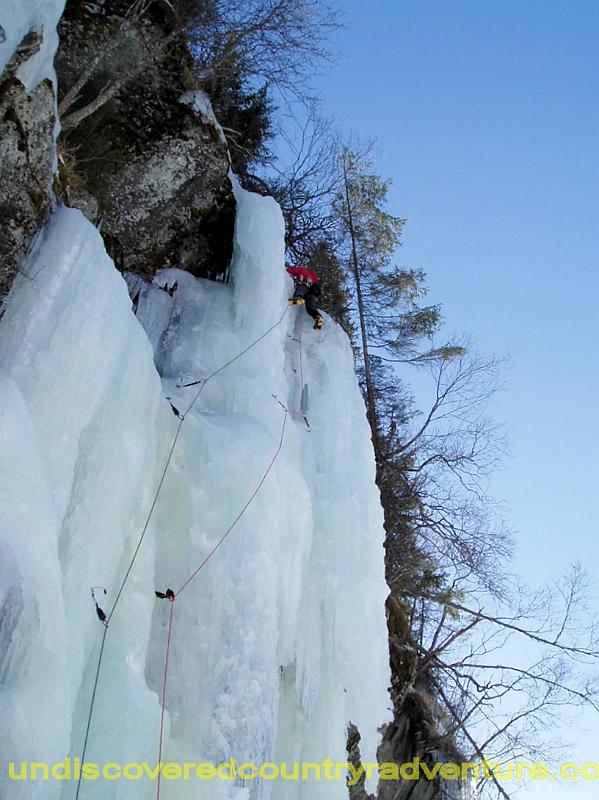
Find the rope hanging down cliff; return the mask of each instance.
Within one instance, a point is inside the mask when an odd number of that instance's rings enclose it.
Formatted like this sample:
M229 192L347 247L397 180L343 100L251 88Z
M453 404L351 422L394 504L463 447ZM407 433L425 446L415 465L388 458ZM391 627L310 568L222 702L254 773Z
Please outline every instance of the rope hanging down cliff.
M108 614L101 609L96 601L96 612L104 626L97 663L81 756L81 764L85 763L85 759L97 693L106 640L109 629L109 624L115 612L136 560L145 537L157 503L184 421L195 405L208 382L254 347L281 324L288 310L286 307L280 318L262 334L234 357L206 377L185 385L190 386L199 384L199 388L183 414L176 412L179 420L171 446L147 516L138 541L114 601ZM75 800L79 798L82 779L80 775L77 785Z
M245 504L221 537L198 566L184 582L178 590L174 591L169 588L165 592L155 591L157 598L169 600L170 604L167 638L164 666L160 725L158 759L157 763L162 764L164 721L166 705L167 681L173 624L175 600L183 593L220 547L241 519L260 491L281 451L284 439L288 414L288 409L278 400L284 411L281 433L278 446L266 469L256 487ZM157 800L160 800L161 786L161 771L159 770L157 778Z

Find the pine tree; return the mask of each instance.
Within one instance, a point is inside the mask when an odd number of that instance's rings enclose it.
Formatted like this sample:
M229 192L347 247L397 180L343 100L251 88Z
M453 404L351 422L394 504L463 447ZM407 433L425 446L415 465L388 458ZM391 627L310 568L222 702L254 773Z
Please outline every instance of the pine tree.
M346 149L341 156L343 190L333 203L344 230L347 255L351 267L352 285L359 325L361 353L367 411L377 458L379 453L380 415L376 398L381 394L377 389L374 373L374 363L408 361L419 362L449 358L462 353L462 349L449 346L438 348L426 346L441 323L439 306L420 306L419 301L426 293L423 271L401 269L393 264L393 257L398 247L405 220L388 213L385 208L391 183L372 173L370 160Z
M352 341L355 337L355 328L351 321L350 310L350 294L344 272L333 247L330 242L322 240L315 246L310 255L307 263L308 267L318 275L322 292L319 303L320 307L334 318L346 332Z
M243 182L247 179L248 171L257 165L269 163L271 156L267 145L273 136L273 117L275 109L270 99L266 84L257 88L252 86L247 76L247 67L242 57L236 53L232 53L226 67L211 75L203 77L200 82L202 88L209 96L216 116L226 135L234 172Z

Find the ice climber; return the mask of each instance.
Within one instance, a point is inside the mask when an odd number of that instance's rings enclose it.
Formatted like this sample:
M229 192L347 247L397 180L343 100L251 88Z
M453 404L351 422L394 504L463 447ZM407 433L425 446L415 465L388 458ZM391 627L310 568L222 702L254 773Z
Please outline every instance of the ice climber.
M294 282L294 296L288 300L289 305L304 305L307 312L315 322L314 329L319 330L324 325L324 319L320 314L317 307L317 298L319 298L321 293L317 275L305 267L286 267L286 271L290 274Z

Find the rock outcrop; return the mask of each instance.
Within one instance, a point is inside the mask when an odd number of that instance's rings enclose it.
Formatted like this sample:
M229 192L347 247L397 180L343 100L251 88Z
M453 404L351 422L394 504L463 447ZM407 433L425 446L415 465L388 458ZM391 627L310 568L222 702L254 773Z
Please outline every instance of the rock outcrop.
M232 252L235 206L229 175L230 165L225 137L193 75L193 63L181 25L168 0L152 0L142 3L131 0L68 1L58 28L60 42L55 60L57 88L49 77L27 88L18 76L39 53L51 74L51 53L44 52L56 44L54 28L29 31L21 41L0 76L0 298L7 293L35 235L57 201L79 208L100 228L108 250L118 267L150 278L160 266L177 266L201 276L225 281ZM56 144L56 111L58 103L61 131Z
M60 45L56 61L64 150L72 159L77 187L70 193L69 202L101 220L101 229L109 251L120 268L149 276L160 266L175 265L205 277L224 277L231 255L234 214L234 203L228 174L229 164L226 142L216 121L181 99L197 88L192 75L193 63L173 9L165 0L156 0L140 13L134 11L131 3L109 0L95 4L68 2L59 27ZM90 202L89 194L97 201L97 211Z
M51 190L55 157L54 141L55 109L54 87L49 79L44 80L29 92L17 75L19 68L36 55L42 43L43 31L32 31L23 38L0 78L0 193L0 299L6 295L15 275L19 270L33 238L51 208Z

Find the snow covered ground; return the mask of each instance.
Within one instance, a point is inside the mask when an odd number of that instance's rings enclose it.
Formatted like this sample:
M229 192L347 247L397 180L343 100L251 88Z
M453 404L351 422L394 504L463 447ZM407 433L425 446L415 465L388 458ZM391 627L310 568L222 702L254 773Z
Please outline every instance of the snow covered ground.
M273 394L290 409L281 452L255 500L213 558L176 600L168 679L163 761L345 761L345 727L351 720L361 730L363 758L376 761L377 727L390 718L388 654L384 608L383 529L369 431L346 336L329 318L318 333L303 309L291 308L267 337L207 383L184 423L151 522L109 628L86 756L87 762L156 762L169 602L156 600L153 589L180 588L223 534L257 486L278 446L285 412ZM80 756L102 632L89 591L95 585L100 603L110 609L143 528L179 422L165 397L183 411L198 388L177 388L182 379L205 378L282 318L291 284L283 269L283 220L274 201L239 191L232 284L211 283L174 269L160 271L152 286L129 284L141 293L135 318L125 282L106 254L100 236L78 211L59 208L43 231L9 298L0 325L0 716L2 761L55 761ZM162 785L163 799L269 798L287 800L346 798L344 781L191 781ZM0 772L1 798L73 798L74 782L9 780L4 763ZM83 781L80 798L155 798L154 783L147 781ZM309 431L299 411L302 383L307 385ZM159 287L178 283L173 297Z

